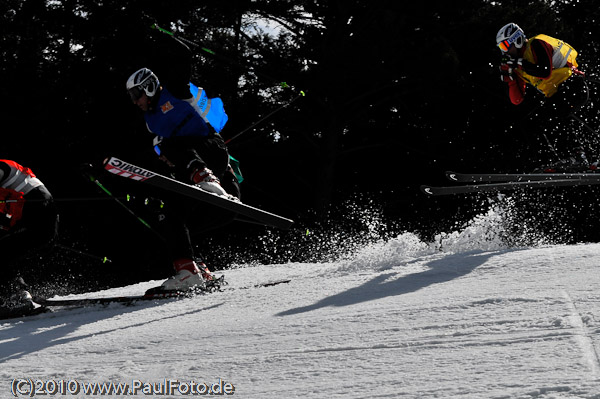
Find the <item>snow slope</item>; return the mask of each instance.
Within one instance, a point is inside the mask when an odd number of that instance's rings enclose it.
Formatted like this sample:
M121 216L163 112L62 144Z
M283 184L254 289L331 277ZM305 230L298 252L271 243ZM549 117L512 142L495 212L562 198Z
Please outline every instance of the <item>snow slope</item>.
M48 389L74 389L74 383L126 383L138 389L134 397L150 397L150 387L158 397L176 397L190 387L195 391L203 389L189 382L204 383L220 392L234 390L232 397L252 398L600 398L600 244L510 249L484 235L482 225L492 225L495 216L490 214L463 230L444 237L446 244L425 243L409 233L364 248L345 260L317 264L295 263L242 267L224 272L232 287L244 287L271 279L291 278L292 282L272 287L230 290L197 298L71 310L0 323L0 397L8 398L17 386L25 394L29 383L14 379L41 380ZM89 295L137 294L159 282L149 282ZM78 397L125 397L121 395L86 395L80 384ZM179 387L169 396L160 389ZM55 397L76 397L59 393Z

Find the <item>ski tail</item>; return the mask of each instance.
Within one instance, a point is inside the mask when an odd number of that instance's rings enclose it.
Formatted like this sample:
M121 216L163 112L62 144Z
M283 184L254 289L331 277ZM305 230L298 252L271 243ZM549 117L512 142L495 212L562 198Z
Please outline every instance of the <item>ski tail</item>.
M450 171L446 171L446 176L450 181L466 183L482 183L505 182L525 182L551 180L566 180L570 179L589 180L600 179L600 173L547 173L503 174L488 174L466 173L459 173Z
M425 185L421 185L421 191L428 196L436 196L460 194L475 193L514 190L524 188L540 188L561 187L587 185L593 185L600 184L600 178L590 179L578 179L572 178L570 179L548 180L514 181L495 183L474 184L459 186L449 186L437 187Z

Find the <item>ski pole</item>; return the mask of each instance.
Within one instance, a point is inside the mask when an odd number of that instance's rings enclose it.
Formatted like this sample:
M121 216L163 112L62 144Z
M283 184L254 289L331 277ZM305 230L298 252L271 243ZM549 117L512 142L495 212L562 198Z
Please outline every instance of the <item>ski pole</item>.
M213 51L208 48L205 47L200 44L190 40L183 37L176 36L174 33L163 28L154 23L151 27L161 32L171 36L188 44L190 44L196 47L197 47L203 51L214 56L218 55Z
M560 157L555 147L554 147L545 133L542 133L542 134L545 139L547 144L550 149L554 154L557 158L558 159L560 159Z
M103 257L91 254L63 245L59 244L55 244L56 247L81 255L86 256L86 257L100 261L102 263L112 263L112 260L111 260L105 256L106 257Z
M100 197L73 197L71 198L52 198L52 200L42 199L25 199L27 198L19 199L12 199L0 200L0 204L3 203L31 202L44 202L48 201L53 202L77 202L82 201L80 202L91 201L110 201L114 200L114 198ZM125 197L114 197L120 199L128 200L132 197L127 196Z
M229 144L233 140L242 135L242 134L255 127L262 122L269 118L276 113L286 108L300 98L305 96L305 93L301 90L300 93L290 101L279 107L251 125L235 135L229 139L225 141L225 144Z
M113 200L129 213L131 215L137 219L140 223L146 227L151 231L159 238L163 241L166 241L164 237L155 230L150 224L140 217L134 212L117 197L113 196L113 194L105 187L93 176L89 174L86 174L90 180L94 183ZM131 198L128 195L127 199Z
M146 221L142 219L138 216L118 198L116 197L107 189L94 177L90 175L89 177L91 181L95 183L99 188L107 194L116 202L127 211L137 219L144 225L149 228L152 229L152 228Z
M157 24L153 24L151 27L176 39L184 43L191 45L216 58L226 62L232 65L238 65L239 61L230 58L216 53L216 52L206 47L202 44L188 39L184 37L175 34L175 33L158 26ZM277 81L277 79L262 73L255 70L256 75L261 75L273 81ZM251 69L252 69L252 65L247 64L243 65Z
M175 33L165 29L159 26L155 22L151 27L180 41L184 43L189 44L216 58L235 66L239 66L239 61L219 54L212 50L206 47L202 44L188 39L184 37L175 34ZM247 67L248 69L252 69L257 76L261 76L275 82L279 80L274 77L257 70L249 63L245 62L243 66ZM284 82L278 82L282 87L290 87Z
M587 74L584 78L585 80L595 83L600 83L600 80L592 78L590 78Z
M569 114L569 116L575 120L582 124L582 126L586 128L587 130L593 134L596 134L597 132L583 120L579 117L573 113Z
M201 44L175 34L172 32L161 27L154 23L151 27L174 38L183 42L194 46L214 57L219 58L233 65L238 65L237 61L230 58L221 56L214 51L206 47ZM300 98L305 96L304 91L300 91L298 95L283 105L273 111L236 135L225 142L227 144L239 136L270 117L274 114L285 108L286 108ZM253 69L256 74L277 82L275 78L255 70L250 64L246 64L247 67ZM279 85L284 88L289 88L290 86L285 82L279 82Z
M598 132L594 130L591 126L582 119L573 113L570 113L569 116L570 117L578 122L593 135L589 136L592 139L588 140L594 145L598 144L597 134Z

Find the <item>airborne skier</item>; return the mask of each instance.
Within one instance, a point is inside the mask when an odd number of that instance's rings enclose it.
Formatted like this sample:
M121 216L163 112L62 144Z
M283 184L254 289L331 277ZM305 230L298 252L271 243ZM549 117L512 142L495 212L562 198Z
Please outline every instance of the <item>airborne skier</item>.
M527 85L531 86L543 95L546 104L540 111L546 115L540 120L547 120L552 130L556 129L563 118L571 117L590 129L575 113L588 102L588 91L584 73L578 69L576 58L578 54L574 48L564 41L542 34L527 39L523 30L516 23L508 23L499 30L496 37L496 43L502 54L500 69L502 81L507 84L509 98L513 105L521 105L525 99ZM571 157L567 159L562 159L553 167L547 168L551 171L563 170L568 171L577 171L588 168L589 164L586 158L583 137L577 137L575 142L568 141L562 145L567 147ZM554 155L560 158L556 149L550 142L546 134L542 133ZM559 136L566 134L561 131Z
M552 98L552 103L555 110L566 115L573 109L579 107L587 100L582 79L569 79L573 76L584 76L584 73L577 69L578 65L576 59L578 54L576 50L565 42L543 34L537 35L530 39L526 38L523 30L516 23L509 23L500 29L496 37L496 43L502 53L500 69L502 80L507 83L511 102L516 105L521 104L525 97L526 90L526 84L533 86L547 98Z
M229 165L229 155L220 132L227 119L220 98L208 99L202 89L190 84L191 72L191 51L185 44L173 37L168 37L168 44L163 41L164 51L157 51L168 64L158 67L158 74L147 68L140 68L127 79L126 87L133 103L143 111L148 130L156 135L154 141L156 153L168 166L176 179L185 183L199 185L202 189L221 195L230 195L240 198L239 186ZM156 227L165 238L170 257L176 274L165 281L159 289L167 291L184 290L203 285L214 278L208 268L202 261L197 262L190 236L195 231L204 231L233 219L234 214L221 212L205 205L191 202L178 196L169 196Z
M520 105L525 101L526 88L528 84L538 90L544 97L546 101L547 120L556 127L559 118L569 117L581 121L574 113L588 101L588 92L584 73L577 69L577 52L573 47L561 40L542 34L527 39L523 30L516 23L508 23L499 30L496 36L496 43L502 54L500 69L502 81L507 84L509 98L513 105ZM447 171L447 177L454 182L473 183L468 185L443 187L421 186L421 191L429 196L511 190L522 188L535 188L599 184L600 180L592 174L579 173L511 174L459 174ZM574 157L559 161L555 164L535 172L579 172L594 168L587 160L580 142L572 149ZM553 153L559 154L542 131Z

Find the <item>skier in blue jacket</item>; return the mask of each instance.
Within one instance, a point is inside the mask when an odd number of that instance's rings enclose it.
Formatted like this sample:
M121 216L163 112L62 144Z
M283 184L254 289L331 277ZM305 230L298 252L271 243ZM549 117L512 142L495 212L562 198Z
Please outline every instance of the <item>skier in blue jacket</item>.
M191 52L187 46L175 38L169 37L169 56L161 58L168 61L158 76L148 68L142 68L133 73L127 81L126 86L132 102L143 111L148 130L155 135L154 148L160 159L166 163L177 180L194 185L218 195L240 197L239 186L229 164L229 155L223 139L219 133L228 119L220 99L209 99L204 91L191 83ZM175 196L168 199L158 227L165 238L176 274L163 283L159 290L184 290L203 285L214 278L203 262L196 260L190 236L190 231L210 229L208 220L216 216L221 220L213 224L233 219L234 215L221 213L205 204L191 203Z

